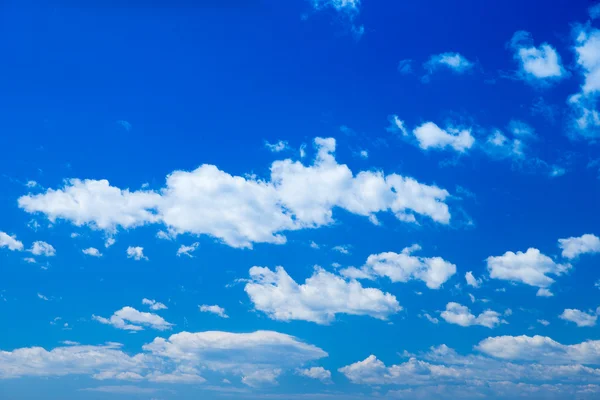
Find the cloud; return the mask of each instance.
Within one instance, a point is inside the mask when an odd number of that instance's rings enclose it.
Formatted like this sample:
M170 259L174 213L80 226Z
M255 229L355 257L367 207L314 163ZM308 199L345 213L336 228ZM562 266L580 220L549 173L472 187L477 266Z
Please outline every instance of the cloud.
M211 313L217 315L222 318L229 318L229 317L226 313L225 309L217 305L200 305L199 308L200 311L203 312Z
M148 260L148 256L147 258L143 253L143 247L136 246L138 247L129 246L126 251L127 257L138 261L143 259L144 260Z
M456 273L456 266L440 257L421 257L412 255L413 252L421 250L420 246L415 244L402 250L402 253L387 252L370 255L365 264L361 269L362 275L355 269L348 269L340 271L341 275L352 276L359 279L378 277L387 277L393 282L407 282L411 280L419 280L424 282L429 289L438 289L451 277Z
M487 258L487 265L491 278L523 283L532 286L542 288L546 288L554 283L554 279L550 278L548 274L559 276L566 272L571 268L571 264L559 264L555 262L549 257L543 254L538 249L530 248L524 253L520 251L516 253L508 251L502 256L492 256Z
M91 317L95 320L103 324L111 325L118 329L136 331L140 331L147 327L159 330L170 330L173 324L169 323L159 316L160 315L145 312L141 312L131 307L127 306L115 312L109 319L94 315Z
M129 131L132 129L132 124L125 120L118 120L116 123L124 129L124 130Z
M544 80L546 81L557 80L566 76L567 72L562 65L560 57L554 48L547 43L544 43L538 47L535 47L530 33L523 31L516 31L509 43L509 47L514 53L514 58L520 66L519 75L523 80L535 81Z
M600 253L600 238L592 234L585 234L580 237L571 237L564 239L559 239L559 246L562 250L562 256L569 259L577 258L580 254L595 253Z
M272 144L266 141L265 142L265 147L270 151L276 153L289 149L289 146L287 141L283 141L281 140L277 142Z
M538 297L553 297L554 295L549 289L545 288L539 288L535 295Z
M84 249L81 251L85 254L89 256L96 257L101 257L102 255L98 249L91 247L90 248Z
M328 324L335 319L336 314L365 315L384 320L402 309L394 296L374 288L365 288L355 280L348 280L316 267L311 277L307 278L304 284L297 284L287 273L283 267L277 267L275 271L262 267L252 267L249 272L251 280L246 284L245 289L256 310L264 312L272 319L285 321L296 320L310 321L320 324Z
M401 221L415 222L417 215L430 218L438 223L449 224L450 212L445 201L449 194L446 190L420 183L412 178L370 170L360 172L356 175L345 165L337 163L334 156L336 143L334 139L316 138L314 142L318 154L312 165L307 166L289 159L276 161L271 165L269 181L252 176L232 176L212 165L203 165L193 171L175 171L168 175L165 187L157 191L141 190L132 192L112 186L105 180L68 180L62 189L49 189L43 193L21 196L18 201L20 207L30 213L43 213L52 221L64 219L78 226L88 225L92 228L114 233L119 228L127 229L147 224L164 224L172 237L184 233L213 236L233 247L252 247L253 243L270 243L281 244L287 242L283 232L304 229L312 229L334 223L333 209L342 209L354 214L370 218L381 212L391 212Z
M115 244L116 240L113 238L110 237L106 239L105 244L105 248L108 248Z
M471 134L470 130L465 129L461 130L453 128L448 128L444 130L440 128L433 122L426 122L413 130L413 133L419 143L419 147L425 150L432 149L442 149L449 147L460 153L463 153L474 145L475 139Z
M342 254L346 255L350 254L349 247L351 246L343 245L337 245L339 246L335 246L331 249Z
M39 347L21 348L10 351L0 351L0 379L18 378L28 376L45 376L88 375L97 380L147 381L165 383L201 383L206 380L199 374L199 370L208 370L242 377L242 382L252 386L267 381L270 375L272 384L279 374L286 370L295 370L310 362L327 357L327 353L317 347L303 342L294 337L273 331L258 331L250 333L234 333L215 331L193 333L183 332L172 335L168 338L157 338L142 347L143 352L132 355L125 353L119 344L110 344L99 346L72 345L55 348L49 351Z
M143 300L142 298L142 304L147 305L148 305L151 310L156 310L154 311L161 310L169 308L164 304L155 300L151 299L144 298Z
M185 255L191 258L195 257L191 254L199 247L199 244L200 243L196 242L189 246L181 245L177 252L177 256Z
M600 341L589 340L578 344L568 345L564 345L553 340L551 338L537 335L532 337L523 335L521 336L509 336L491 337L482 341L475 347L477 350L489 355L501 359L536 362L547 364L567 364L571 363L584 364L600 364Z
M412 64L413 64L413 60L409 59L403 59L405 60L401 60L398 64L397 69L400 74L407 75L413 73L413 69Z
M423 317L425 318L430 322L434 324L438 324L439 322L439 320L437 318L433 317L429 314L427 313L423 313L422 316Z
M480 287L482 283L482 279L476 279L471 271L468 271L465 275L465 279L468 285L476 288Z
M296 372L299 375L310 378L318 380L326 384L332 384L331 377L331 371L327 370L322 367L313 367L306 369L297 369Z
M473 68L474 64L459 53L451 52L447 52L439 54L435 55L432 55L429 59L423 66L427 70L429 74L433 73L441 67L449 69L457 73L461 74Z
M47 301L49 301L49 298L43 295L44 294L37 293L37 297L42 300Z
M577 309L565 309L559 317L564 320L573 322L579 327L592 327L596 325L597 318L597 314L589 314L584 312Z
M0 231L0 248L7 247L9 250L14 251L21 251L25 248L24 247L23 243L16 239L16 235L8 235L7 233Z
M390 124L386 129L389 132L395 134L399 134L404 137L408 136L408 131L406 127L405 122L399 118L399 116L394 114L388 117Z
M487 310L477 316L473 315L470 311L468 307L462 305L454 302L449 302L446 306L446 311L441 312L441 316L446 322L466 327L476 325L492 328L496 327L506 322L500 319L500 314L491 310Z
M54 247L48 243L47 243L43 241L37 241L33 243L32 247L29 251L33 254L39 256L41 255L44 256L50 257L55 255L56 251Z

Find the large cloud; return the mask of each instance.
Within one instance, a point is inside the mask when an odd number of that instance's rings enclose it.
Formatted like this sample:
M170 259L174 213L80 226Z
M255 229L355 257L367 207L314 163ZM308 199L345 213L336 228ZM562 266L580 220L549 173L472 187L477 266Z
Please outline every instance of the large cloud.
M317 267L312 276L307 279L304 284L299 284L292 279L282 267L277 267L274 272L268 268L260 267L251 267L250 272L251 281L246 284L245 289L256 309L265 313L273 319L286 321L293 320L302 320L315 322L321 324L327 324L334 320L336 314L365 315L380 319L384 319L402 309L393 295L374 288L365 288L356 280L348 280Z
M355 175L346 165L338 164L334 157L336 143L334 139L315 138L317 154L314 164L307 166L289 159L273 162L269 181L252 176L233 176L212 165L203 165L193 171L176 171L167 176L166 185L161 191L132 191L111 186L107 180L68 180L62 189L48 189L45 193L21 196L18 201L20 207L30 213L43 213L52 221L64 219L78 226L87 225L93 228L114 232L119 228L131 228L145 224L158 223L166 225L172 234L188 233L213 236L234 247L251 247L253 243L284 243L286 239L282 232L328 225L334 222L333 210L337 208L375 220L378 212L391 212L400 220L414 222L416 215L430 218L436 222L446 224L450 222L450 213L445 201L449 194L446 190L420 183L413 179L395 174L385 175L379 171L363 171Z
M204 368L223 374L240 377L243 382L250 385L256 385L260 383L274 383L274 379L284 371L297 369L307 363L327 356L326 352L317 347L300 341L295 337L272 331L258 331L251 333L235 333L212 331L194 333L184 332L172 335L168 339L158 338L143 347L144 351L133 356L126 353L116 344L100 346L85 346L79 345L58 347L48 351L40 347L22 348L11 351L0 351L0 379L36 376L90 375L96 379L109 379L133 381L144 380L167 383L200 383L206 381L198 372Z

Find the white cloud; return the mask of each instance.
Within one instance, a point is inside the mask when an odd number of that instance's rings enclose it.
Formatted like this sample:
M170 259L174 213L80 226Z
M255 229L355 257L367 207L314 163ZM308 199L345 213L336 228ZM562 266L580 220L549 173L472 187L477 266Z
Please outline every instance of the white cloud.
M476 279L473 274L472 271L468 271L465 275L465 279L468 285L473 287L478 288L480 287L482 283L482 279Z
M451 52L448 52L439 54L435 55L432 55L426 63L424 63L424 68L431 74L441 67L447 68L457 73L463 73L473 68L474 64L459 53Z
M266 141L265 142L265 147L270 151L275 153L283 151L289 148L288 143L287 141L283 141L281 140L273 144Z
M514 58L519 64L521 77L526 80L530 79L539 80L553 80L560 79L568 74L562 66L560 57L554 48L547 43L544 43L538 47L534 46L530 33L523 31L518 31L513 36L508 46L514 51Z
M31 264L35 264L36 262L36 260L35 259L30 257L26 257L25 259L24 257L24 261Z
M313 241L310 242L310 247L314 249L318 249L321 247L318 244Z
M538 297L553 297L554 295L549 289L545 288L539 288L535 295Z
M101 257L102 255L98 249L91 247L90 248L84 249L82 251L84 254L95 257Z
M404 249L401 253L387 252L370 255L361 270L365 275L365 277L387 277L393 282L407 282L410 280L419 280L425 282L426 286L431 289L438 289L451 277L456 273L456 266L440 257L421 257L412 255L413 252L421 250L420 245L413 245ZM350 269L340 271L341 274L358 278L362 278L357 272Z
M38 293L37 292L37 297L42 300L47 301L49 301L49 298L42 294Z
M422 316L423 317L427 319L430 322L434 324L438 324L439 322L440 321L436 318L427 313L423 313Z
M362 150L359 152L359 156L363 159L368 159L369 155L368 151L366 150Z
M200 305L199 308L200 311L203 312L211 313L217 315L222 318L229 318L229 317L226 313L225 309L217 305Z
M129 246L126 251L127 256L128 258L132 258L138 261L143 259L144 260L148 260L148 259L143 253L143 247L136 246L138 247Z
M108 248L115 244L116 240L114 238L110 237L106 239L105 244L105 248Z
M558 276L566 272L571 268L571 264L558 264L535 248L530 248L524 253L520 251L516 253L508 251L502 256L492 256L487 258L487 265L491 278L524 283L531 286L542 288L547 288L555 281L547 275L549 274Z
M480 342L475 348L484 353L500 359L516 360L523 361L530 361L547 364L567 364L571 363L590 364L600 364L600 340L589 340L578 344L568 345L564 345L553 340L551 338L537 335L532 337L523 335L521 336L510 336L490 337Z
M344 254L346 255L350 254L349 247L350 246L344 245L337 245L339 246L335 246L331 249L342 254Z
M142 304L147 305L148 305L151 310L153 310L157 311L158 310L167 309L168 307L164 304L155 300L151 299L144 298L143 300L142 298Z
M5 247L12 251L22 251L24 247L23 243L16 239L16 235L8 235L7 233L0 231L0 248Z
M580 254L595 253L600 252L600 238L592 234L585 234L580 237L571 237L564 239L559 239L559 246L562 250L562 256L569 259L577 258Z
M32 247L29 251L33 254L39 256L41 255L49 257L53 256L57 253L56 252L55 248L51 245L50 244L43 241L37 241L33 243Z
M304 343L291 336L271 331L258 331L251 333L234 333L214 331L197 333L183 332L172 335L168 338L158 338L143 347L144 352L130 356L121 350L121 344L109 344L102 346L87 346L75 344L56 348L49 351L39 347L23 348L0 352L0 379L16 378L27 376L47 376L88 375L98 380L148 381L166 383L201 383L206 380L198 374L200 370L209 370L241 377L244 383L255 386L261 383L275 383L274 379L285 370L297 370L305 364L327 356L326 352L315 346Z
M475 303L476 302L476 298L470 293L468 293L468 295L472 303Z
M387 131L396 134L400 134L405 137L408 136L408 131L407 129L404 121L400 119L398 115L392 115L388 117L388 119L390 121L390 125L387 129Z
M471 131L467 129L462 129L448 128L444 130L440 128L433 122L426 122L413 130L413 133L418 141L421 148L425 150L432 149L443 149L447 147L450 147L456 151L462 153L471 148L475 142L475 138L471 135Z
M446 306L446 311L441 312L441 316L446 322L466 327L476 325L483 326L489 328L493 328L506 321L500 320L500 314L491 310L487 310L477 316L473 315L470 311L468 307L462 305L454 302L449 302Z
M251 281L245 285L245 289L256 309L265 313L272 319L285 321L296 320L302 320L325 324L332 322L337 314L366 315L383 320L402 309L394 296L374 288L365 288L355 280L348 280L316 267L312 276L307 279L304 284L298 284L290 277L282 267L277 267L275 271L261 267L253 267L249 270Z
M29 188L33 188L39 185L38 184L37 182L33 180L30 180L26 182L25 186Z
M576 309L565 309L559 317L564 320L573 322L579 327L592 327L596 325L597 318L596 314L587 313Z
M331 371L327 370L322 367L314 367L306 369L296 369L297 374L303 376L314 379L319 380L326 384L332 384L331 377Z
M95 320L104 324L111 325L118 329L136 331L140 331L147 327L159 330L166 330L171 329L172 325L156 314L144 312L141 312L131 307L127 306L121 309L116 311L109 319L94 315L91 317Z
M252 176L232 176L211 165L203 165L191 172L175 171L167 176L166 186L159 191L142 190L133 192L112 186L105 180L68 180L62 189L50 189L40 194L19 197L19 207L30 213L44 213L52 222L62 218L78 226L86 225L113 233L119 228L130 228L152 223L160 223L166 225L170 236L186 233L214 236L232 247L252 247L253 243L285 243L284 231L315 228L334 223L333 210L339 208L354 214L372 218L379 212L392 212L399 220L414 222L417 215L428 217L439 223L449 224L450 212L445 201L449 194L446 190L420 183L413 179L395 174L385 175L379 171L362 171L356 175L345 165L337 163L334 156L336 144L334 139L316 138L314 142L317 152L316 158L310 167L289 159L276 161L271 165L269 181Z
M199 247L199 243L195 242L189 246L181 245L177 252L177 256L185 255L191 258L195 257L191 254Z

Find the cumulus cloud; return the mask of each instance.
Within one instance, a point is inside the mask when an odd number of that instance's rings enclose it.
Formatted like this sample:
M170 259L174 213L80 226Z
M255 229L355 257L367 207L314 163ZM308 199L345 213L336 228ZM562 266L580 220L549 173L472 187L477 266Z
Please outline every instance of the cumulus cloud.
M595 253L600 252L600 238L592 234L585 234L579 237L571 237L564 239L559 239L559 246L562 250L562 256L569 259L577 258L580 254Z
M84 249L83 248L82 253L93 257L101 257L102 255L98 249L97 248L89 247L91 248Z
M129 246L126 251L127 257L138 261L143 259L144 260L148 260L148 256L147 258L143 253L143 247L136 246L138 247Z
M554 281L548 274L558 276L566 272L571 268L571 264L559 264L535 248L530 248L525 252L518 251L517 253L507 251L503 256L492 256L487 258L487 265L491 278L523 283L532 286L542 288L546 288L551 285Z
M214 236L232 247L252 247L253 243L285 243L284 231L313 228L334 223L333 210L337 208L375 220L375 214L382 212L392 212L399 220L414 222L417 215L430 218L438 223L449 224L450 212L445 201L449 195L446 190L420 183L411 178L395 174L385 175L380 171L362 171L355 175L346 165L338 164L334 156L336 143L334 139L315 138L317 155L312 165L306 166L300 162L288 159L276 161L271 165L269 181L252 176L233 176L212 165L203 165L193 171L175 171L168 175L165 187L158 191L121 189L110 185L107 180L88 180L70 179L59 189L49 189L43 193L26 195L19 198L19 207L30 213L44 213L52 222L62 218L78 226L84 225L114 233L119 228L131 228L147 224L164 224L171 236L185 233Z
M440 68L446 68L460 74L465 72L473 68L474 64L470 61L460 54L455 52L447 52L439 54L435 55L432 55L426 63L424 63L424 67L430 75Z
M32 254L40 256L40 255L50 257L55 255L56 251L54 247L50 244L43 241L37 241L35 242L34 242L31 249L29 250Z
M468 271L465 275L465 279L468 285L476 288L480 287L482 283L482 279L476 279L473 274L472 271Z
M514 58L520 66L519 74L523 80L556 80L566 76L567 72L562 65L560 57L554 48L547 43L543 43L539 47L535 47L530 33L523 31L518 31L513 36L509 44L509 48L514 52Z
M484 326L488 328L492 328L506 322L500 319L500 313L490 310L486 310L477 316L473 315L469 309L469 308L458 303L450 302L446 306L446 311L441 312L441 316L446 322L466 327L476 325Z
M370 255L367 260L364 266L359 270L355 268L349 268L339 272L343 275L360 279L379 277L387 277L393 282L407 282L411 280L419 280L424 282L429 289L438 289L451 277L456 273L456 266L440 257L421 257L413 255L413 252L421 250L420 246L415 244L402 250L402 253L387 252Z
M539 288L535 295L538 297L553 297L554 295L549 289L545 288Z
M40 347L21 348L10 351L0 351L0 379L5 379L32 376L44 377L74 375L88 375L97 380L145 381L167 383L201 383L206 380L199 374L199 370L209 370L241 377L243 382L249 385L255 385L268 380L259 378L271 376L271 384L280 373L286 370L295 370L307 363L326 357L327 353L317 347L303 342L291 336L271 331L258 331L250 333L235 333L210 331L197 333L183 332L172 335L168 338L157 338L143 347L143 352L133 355L126 354L119 344L109 344L101 346L88 346L75 344L56 348L48 351Z
M332 384L331 377L331 371L327 370L322 367L314 367L306 369L296 369L297 374L306 377L313 379L319 380L326 384Z
M471 135L471 131L468 129L463 129L447 128L446 130L442 129L432 122L426 122L413 130L413 133L419 144L420 148L425 150L432 149L442 149L449 147L458 152L462 153L471 148L475 142L475 138Z
M200 305L198 309L202 312L211 313L217 315L222 318L229 318L229 317L226 313L225 309L217 305Z
M185 255L191 258L195 257L191 254L199 247L199 243L195 242L189 246L181 245L177 252L177 256Z
M577 309L565 309L559 317L560 318L567 321L573 322L579 327L592 327L596 325L597 318L598 318L596 314L588 313L581 311Z
M23 243L16 239L16 235L12 235L12 236L4 232L0 231L0 248L7 247L9 250L14 251L21 251L25 248L24 247Z
M151 299L144 298L143 300L142 298L142 304L147 305L148 305L151 310L158 310L167 309L168 307L164 304L155 300Z
M283 267L277 267L274 272L268 268L260 267L252 267L249 272L251 280L246 284L245 289L256 309L265 313L272 319L285 321L296 320L303 320L323 324L331 323L337 314L366 315L383 320L402 309L394 296L374 288L364 288L357 280L348 280L316 267L311 277L307 278L304 284L297 284L287 273Z
M170 330L173 324L169 323L157 314L141 312L131 307L127 306L115 312L109 319L94 315L91 317L95 320L103 324L111 325L118 329L134 331L140 331L147 327L159 330Z

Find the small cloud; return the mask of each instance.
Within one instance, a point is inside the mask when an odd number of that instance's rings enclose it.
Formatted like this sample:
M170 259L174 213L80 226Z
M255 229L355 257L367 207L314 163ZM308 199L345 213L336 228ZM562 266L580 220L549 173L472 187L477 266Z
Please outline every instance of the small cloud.
M349 247L348 245L337 245L339 246L335 246L331 249L345 255L346 255L350 254Z
M42 300L47 301L49 301L49 298L40 293L37 293L37 297Z
M116 124L120 126L128 132L131 131L132 127L132 126L128 121L124 120L118 120Z
M423 314L419 316L426 319L430 322L434 324L438 324L439 323L439 319L436 318L431 316L431 315L427 313L423 313Z
M541 297L553 297L554 295L549 289L545 288L541 288L537 291L536 296Z
M155 300L151 299L144 298L143 300L142 298L142 304L147 305L148 305L151 310L156 310L154 311L161 310L169 308L164 304Z
M591 19L596 19L600 17L600 3L599 3L590 7L588 10L589 15Z
M70 234L71 239L72 238L76 238L80 236L78 233L73 232L73 233Z
M54 247L48 243L41 241L37 241L35 242L34 242L32 247L29 251L33 254L39 256L43 256L50 257L55 255L56 251Z
M534 43L530 33L525 31L516 31L508 45L508 48L513 50L513 56L519 65L518 77L526 81L539 83L544 82L546 83L560 79L568 75L568 72L563 68L560 57L554 48L547 43L543 43L538 47L534 46Z
M474 65L474 63L468 60L460 54L455 52L448 52L430 56L428 61L423 64L423 67L427 70L428 74L423 77L424 82L429 82L429 76L441 68L448 69L458 74L462 74L472 69Z
M368 159L369 155L367 150L362 150L359 152L359 156L363 159Z
M181 255L185 255L191 258L195 257L191 254L198 248L199 244L200 243L196 242L189 246L181 245L177 252L177 256L180 257Z
M161 230L162 231L158 231L156 235L157 238L163 240L173 240L173 236L166 232Z
M33 180L30 180L26 182L25 186L29 188L33 188L38 186L38 184L37 182Z
M550 322L546 320L542 319L538 319L537 322L544 326L546 326L550 325Z
M143 247L136 246L138 247L129 246L126 251L127 257L138 261L143 259L144 260L148 260L148 259L143 253Z
M98 249L91 247L89 248L81 250L83 251L81 252L89 256L96 257L101 257L102 255Z
M280 140L275 143L270 143L267 141L265 141L265 146L269 151L277 153L289 149L288 143L289 142Z
M36 262L37 261L33 258L29 257L25 258L24 257L24 261L31 264L35 264Z
M230 317L226 314L225 309L217 305L200 305L199 308L200 311L203 312L211 313L217 315L222 318L228 318Z
M36 221L38 220L33 219L32 220L31 219L27 225L27 226L35 232L37 232L40 227L40 224Z
M110 237L111 238L107 238L105 242L105 248L108 248L115 244L116 240L114 238Z
M321 247L318 244L313 241L310 242L310 247L314 249L318 249Z
M397 69L400 74L405 75L412 74L413 72L412 63L413 65L413 60L409 59L403 59L405 60L401 60L398 64Z

